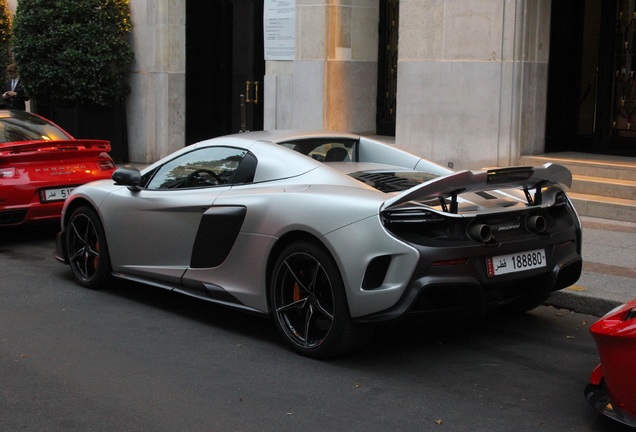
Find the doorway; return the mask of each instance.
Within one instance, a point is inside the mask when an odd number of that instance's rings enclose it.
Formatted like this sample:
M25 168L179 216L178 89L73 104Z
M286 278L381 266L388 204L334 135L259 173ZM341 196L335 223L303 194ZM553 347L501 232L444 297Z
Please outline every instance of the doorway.
M191 144L202 140L245 130L260 130L263 126L262 86L265 69L263 46L263 0L186 0L186 144Z
M395 136L396 124L397 89L398 43L399 19L399 0L379 0L379 33L378 56L378 75L376 129L376 134L391 136Z
M631 156L636 156L636 0L561 0L552 2L547 116L546 123L546 152L573 151Z

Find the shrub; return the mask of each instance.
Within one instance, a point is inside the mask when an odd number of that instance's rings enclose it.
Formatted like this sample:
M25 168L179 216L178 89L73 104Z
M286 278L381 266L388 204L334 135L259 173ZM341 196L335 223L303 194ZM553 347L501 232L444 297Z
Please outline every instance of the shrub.
M3 72L5 67L14 62L12 61L10 50L11 38L11 15L7 7L7 0L0 0L0 67Z
M129 92L128 77L128 67L134 57L127 37L132 27L129 11L129 0L19 0L14 23L13 50L20 74L31 97L38 104L56 106L110 106L121 101Z

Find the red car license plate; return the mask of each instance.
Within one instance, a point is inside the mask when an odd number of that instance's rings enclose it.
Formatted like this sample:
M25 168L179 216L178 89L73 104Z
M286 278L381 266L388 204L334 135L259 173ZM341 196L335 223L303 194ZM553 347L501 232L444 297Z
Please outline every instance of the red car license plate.
M537 250L523 252L486 258L488 276L491 277L516 272L528 270L537 268L546 267L547 262L544 248Z
M74 187L62 187L64 188L59 188L45 189L40 191L40 198L42 203L52 202L57 201L62 201L66 199L70 194L73 191Z

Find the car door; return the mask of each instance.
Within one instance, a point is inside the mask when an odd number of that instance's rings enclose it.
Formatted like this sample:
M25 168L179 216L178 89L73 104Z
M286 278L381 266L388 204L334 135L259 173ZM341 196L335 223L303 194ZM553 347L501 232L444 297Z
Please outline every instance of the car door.
M192 250L203 214L212 207L217 197L231 188L233 183L250 181L249 176L236 177L240 172L238 168L248 152L243 149L216 146L200 148L181 155L159 167L144 178L145 183L139 191L123 188L112 194L102 204L107 239L114 273L124 276L136 276L152 279L178 286L182 275L190 264L192 257ZM212 246L215 239L210 239Z

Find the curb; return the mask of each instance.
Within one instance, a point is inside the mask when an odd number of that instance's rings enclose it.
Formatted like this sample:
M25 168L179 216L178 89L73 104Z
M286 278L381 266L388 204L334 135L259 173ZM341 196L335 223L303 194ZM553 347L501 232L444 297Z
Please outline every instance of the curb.
M546 305L568 310L578 313L601 317L623 303L617 301L592 297L569 291L564 290L555 292L543 303Z

